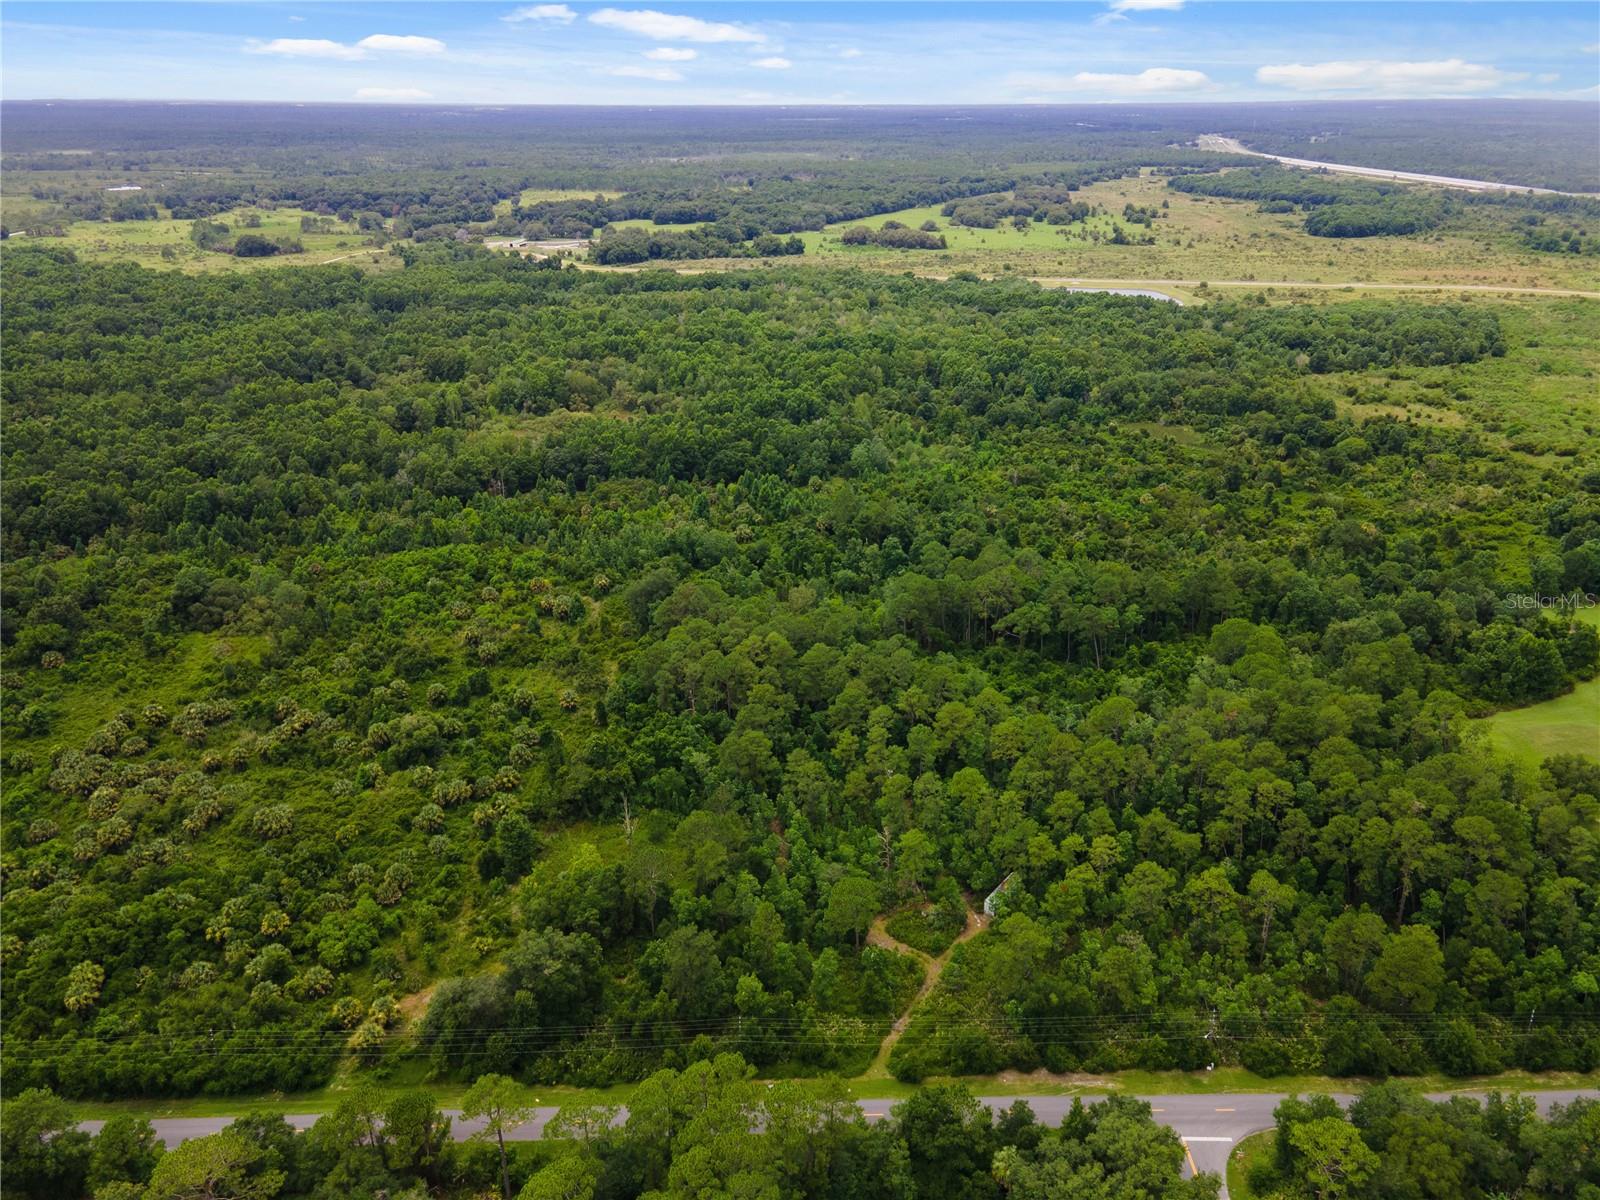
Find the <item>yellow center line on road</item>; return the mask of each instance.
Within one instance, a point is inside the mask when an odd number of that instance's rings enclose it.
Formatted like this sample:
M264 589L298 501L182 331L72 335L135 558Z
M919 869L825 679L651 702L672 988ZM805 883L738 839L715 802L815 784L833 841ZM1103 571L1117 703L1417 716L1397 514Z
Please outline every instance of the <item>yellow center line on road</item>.
M1219 1107L1213 1110L1220 1113L1231 1113L1237 1111L1233 1108L1229 1107Z
M1192 1176L1198 1175L1198 1170L1192 1155L1192 1152L1185 1142L1184 1147L1185 1153Z

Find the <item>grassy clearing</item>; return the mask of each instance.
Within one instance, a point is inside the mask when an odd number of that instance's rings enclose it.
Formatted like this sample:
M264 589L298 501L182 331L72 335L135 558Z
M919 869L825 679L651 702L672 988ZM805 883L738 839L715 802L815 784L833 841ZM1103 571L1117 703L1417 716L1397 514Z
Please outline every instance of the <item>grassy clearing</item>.
M657 223L647 218L634 218L612 222L605 227L609 229L642 229L653 232L680 232L700 228L705 222L671 223Z
M1535 767L1545 758L1557 754L1576 754L1600 761L1600 677L1578 684L1569 694L1536 704L1495 714L1479 722L1492 744L1499 752ZM1600 607L1578 611L1579 619L1600 628Z
M1336 286L1361 283L1424 286L1534 287L1600 291L1600 266L1593 258L1533 252L1517 244L1491 213L1474 216L1482 227L1472 231L1358 239L1313 238L1302 231L1300 214L1261 214L1255 203L1171 192L1160 177L1145 175L1090 185L1077 195L1106 211L1069 227L1030 223L1020 231L1006 222L991 230L952 226L933 204L800 233L808 251L802 259L784 262L946 275L959 271L1129 284L1170 281L1163 289L1187 301L1206 298L1199 281L1231 290L1285 281ZM187 242L189 222L76 222L54 244L66 244L87 258L119 259L192 270L255 269L265 266L345 261L365 267L390 265L386 255L371 263L353 226L331 234L298 234L299 209L263 212L261 234L300 236L305 254L241 260L200 252ZM944 251L909 251L841 244L839 233L855 224L877 228L890 219L915 227L932 220L950 244ZM1151 229L1155 245L1113 245L1107 240L1126 203L1163 211ZM0 209L14 228L44 203L13 192L0 199ZM581 189L527 188L519 202L619 194ZM696 223L657 225L645 218L615 222L615 227L678 231L696 228ZM701 262L699 269L758 265L758 259ZM1131 236L1143 236L1147 229L1122 222ZM504 200L497 211L510 213L512 201ZM221 218L234 226L242 213Z
M1597 310L1596 301L1532 295L1477 294L1443 289L1436 293L1404 293L1406 301L1487 306L1495 313L1507 338L1507 354L1470 363L1433 367L1405 367L1328 375L1317 381L1343 413L1362 420L1388 416L1451 428L1472 427L1509 450L1537 458L1569 458L1585 453L1600 430L1600 382L1600 344L1591 333ZM1261 294L1271 303L1340 303L1352 298L1357 291L1264 289ZM1393 291L1364 293L1393 302L1401 298Z
M610 189L593 189L573 188L569 189L532 187L523 190L519 195L517 203L522 206L544 201L593 198L597 196L607 200L615 199L626 193Z
M51 721L47 733L34 739L8 732L8 740L15 746L31 747L42 761L54 744L79 745L120 711L156 702L172 713L207 695L226 665L253 670L268 647L267 636L231 632L189 633L179 637L168 652L155 659L134 653L119 657L114 670L101 670L82 663L71 663L59 675L59 687L50 700ZM163 602L152 594L151 605Z
M1203 447L1207 445L1205 435L1192 427L1155 421L1123 422L1122 428L1136 432L1145 433L1153 437L1188 447Z
M1249 1184L1249 1171L1256 1163L1270 1159L1273 1153L1275 1130L1264 1130L1252 1134L1241 1140L1234 1148L1229 1157L1226 1170L1226 1185L1232 1200L1260 1200Z
M570 189L530 187L522 191L514 201L509 198L498 201L493 208L496 216L511 216L517 206L526 206L543 201L578 199L588 199L598 196L604 199L614 199L624 194L620 191L600 189Z
M1088 242L1094 232L1109 238L1117 221L1111 216L1097 215L1085 221L1063 226L1031 223L1019 230L1006 220L993 229L970 228L953 224L940 213L941 205L929 205L869 218L835 223L820 231L807 231L800 234L809 254L855 258L880 258L890 254L898 260L921 257L927 251L888 251L872 246L846 246L841 243L838 235L852 226L863 225L876 229L891 219L916 229L930 221L937 225L953 254L994 253L1016 255L1057 253L1078 242ZM1142 227L1126 226L1133 233L1142 233Z
M214 218L228 225L233 234L254 233L271 239L294 238L305 247L301 253L258 258L236 258L231 255L201 250L190 241L190 220L112 221L76 222L66 227L65 237L37 239L42 244L70 249L85 261L133 261L152 268L175 268L192 271L251 270L280 265L314 265L342 261L380 269L394 258L385 251L371 246L368 236L351 223L333 222L335 228L327 232L301 232L301 218L316 215L298 208L246 209L226 213ZM259 226L245 226L246 219L259 219Z
M1162 177L1142 176L1093 184L1075 195L1108 213L1071 226L1034 225L1018 231L1007 224L989 231L952 226L935 205L903 210L800 234L808 249L802 262L946 275L960 270L1106 282L1213 281L1213 286L1245 287L1285 280L1338 285L1352 283L1600 289L1600 266L1593 258L1533 252L1514 243L1509 232L1487 225L1480 231L1356 239L1317 238L1304 233L1301 214L1262 214L1254 202L1194 196L1168 190ZM877 229L889 219L914 227L933 220L950 244L945 251L912 251L840 244L839 232L858 223ZM1126 204L1160 208L1165 201L1164 217L1153 224L1156 245L1116 245L1092 240L1094 231L1107 236ZM1147 230L1123 223L1131 236Z
M1451 400L1476 426L1502 435L1512 446L1534 454L1558 451L1575 454L1587 452L1600 428L1600 339L1594 338L1597 308L1592 300L1528 299L1496 305L1510 347L1506 358L1432 369L1428 377L1454 394Z

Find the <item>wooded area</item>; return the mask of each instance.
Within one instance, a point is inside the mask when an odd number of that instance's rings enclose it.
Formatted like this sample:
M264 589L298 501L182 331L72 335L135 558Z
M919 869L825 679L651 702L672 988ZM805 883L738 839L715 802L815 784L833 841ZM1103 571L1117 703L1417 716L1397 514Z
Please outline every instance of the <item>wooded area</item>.
M1600 473L1580 458L1518 455L1471 428L1349 416L1336 402L1363 372L1495 361L1508 347L1493 308L1463 303L1173 304L1045 291L1025 282L937 281L823 269L612 276L433 243L385 275L338 267L221 277L82 264L60 250L8 247L5 370L6 1075L8 1091L36 1084L73 1097L315 1087L343 1062L600 1085L736 1051L767 1074L859 1071L919 984L920 964L865 937L876 915L958 907L1016 873L990 930L960 945L889 1059L896 1075L1242 1064L1262 1074L1593 1069L1600 1060L1600 764L1569 756L1530 770L1495 757L1467 718L1497 705L1541 700L1596 672L1595 626L1506 597L1600 590Z

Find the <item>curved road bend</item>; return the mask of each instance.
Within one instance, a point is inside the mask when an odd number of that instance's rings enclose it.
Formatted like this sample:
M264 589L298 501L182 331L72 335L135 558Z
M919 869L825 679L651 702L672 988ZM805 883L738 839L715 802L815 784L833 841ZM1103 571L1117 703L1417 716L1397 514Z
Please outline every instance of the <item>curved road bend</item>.
M1234 1143L1251 1133L1273 1126L1273 1112L1284 1094L1194 1094L1140 1097L1151 1104L1155 1120L1176 1130L1188 1152L1187 1174L1196 1171L1222 1174ZM998 1113L1019 1099L1026 1101L1043 1124L1058 1125L1071 1108L1074 1098L1094 1103L1101 1095L1077 1095L980 1097L982 1102ZM194 1118L159 1118L152 1121L158 1137L169 1146L221 1131L233 1117L198 1117ZM529 1121L507 1134L508 1141L538 1140L559 1109L541 1105ZM1580 1097L1600 1098L1600 1090L1529 1091L1543 1114L1555 1103L1565 1104ZM896 1100L860 1100L859 1104L869 1122L887 1118ZM456 1140L464 1140L482 1126L482 1121L463 1122L456 1110L443 1110L452 1120L452 1134ZM317 1115L288 1115L286 1119L298 1130L308 1129L317 1119ZM104 1121L82 1121L80 1127L89 1132L98 1132ZM1444 1099L1452 1093L1434 1093L1430 1099ZM1341 1094L1335 1097L1346 1104L1352 1097ZM626 1117L626 1107L619 1112L619 1120Z

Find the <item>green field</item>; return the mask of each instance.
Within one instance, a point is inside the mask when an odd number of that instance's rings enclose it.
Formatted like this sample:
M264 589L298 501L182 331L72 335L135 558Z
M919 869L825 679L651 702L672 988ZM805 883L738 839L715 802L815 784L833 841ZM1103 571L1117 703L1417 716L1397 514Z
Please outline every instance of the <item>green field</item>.
M1471 427L1520 454L1551 462L1580 457L1600 430L1600 407L1595 400L1600 367L1600 346L1586 333L1595 313L1595 301L1555 297L1494 295L1443 291L1415 296L1418 301L1490 307L1506 334L1506 354L1475 363L1345 373L1330 379L1331 395L1341 412L1363 420L1392 417L1451 428ZM1317 293L1301 293L1298 302L1319 302ZM1319 301L1330 302L1346 294L1324 292ZM1265 293L1270 300L1288 299L1284 291Z
M200 271L260 269L272 265L313 265L341 261L359 262L364 266L380 265L391 256L371 244L370 237L353 223L335 223L337 228L328 232L301 232L300 218L317 215L300 208L240 209L212 218L228 225L233 236L250 232L271 239L294 238L304 246L304 252L257 258L236 258L229 254L200 250L190 239L191 221L169 219L134 221L80 221L67 225L64 238L22 239L70 249L85 261L133 261L145 266ZM259 226L245 226L245 220L259 219Z
M877 230L892 219L915 229L932 220L947 240L949 253L995 253L1048 255L1061 252L1078 243L1090 244L1093 233L1109 239L1117 219L1100 213L1082 222L1059 226L1031 222L1020 230L1005 220L992 229L972 228L954 224L941 214L941 206L936 204L861 219L833 223L823 230L801 233L809 254L881 258L886 252L877 246L844 246L837 237L842 231L861 224ZM914 258L936 251L890 251L886 253ZM1131 234L1143 234L1143 227L1124 225Z
M1403 237L1325 238L1304 233L1301 215L1262 213L1254 202L1189 195L1168 189L1163 178L1145 175L1092 184L1074 196L1105 211L1071 227L1031 224L1022 231L1005 222L994 230L952 226L936 205L907 209L802 232L807 262L832 266L842 264L943 275L962 270L1106 281L1210 281L1215 286L1269 285L1286 281L1328 284L1358 283L1600 290L1600 267L1593 258L1534 252L1514 243L1509 232L1481 217L1481 229ZM853 224L879 228L890 219L914 228L934 220L950 245L943 252L841 245L838 234ZM1120 221L1124 204L1159 207L1168 205L1150 230ZM1106 239L1117 222L1132 236L1154 233L1155 245L1113 245ZM649 226L647 220L617 224Z
M1580 683L1568 694L1541 703L1504 711L1487 718L1481 723L1495 749L1519 761L1533 765L1552 755L1563 754L1581 755L1600 761L1600 677ZM1600 628L1600 606L1580 610L1578 618Z
M1254 202L1172 192L1158 176L1143 175L1092 184L1076 197L1104 211L1067 227L1031 223L1019 230L1006 221L991 230L952 225L934 204L803 231L804 263L945 275L966 269L984 274L1019 273L1041 278L1159 285L1185 301L1204 297L1200 281L1231 292L1260 283L1263 288L1285 283L1536 288L1600 291L1600 266L1593 257L1534 252L1516 243L1495 214L1477 215L1471 230L1404 237L1316 238L1303 232L1300 214L1263 214ZM66 245L87 259L117 259L191 270L247 269L345 260L364 267L387 265L387 256L368 257L365 236L351 224L334 233L299 234L300 208L260 212L264 236L299 236L305 253L245 260L199 251L188 242L189 221L74 221L54 244ZM855 224L878 228L891 219L914 228L932 220L949 243L942 252L842 245L839 234ZM50 204L13 191L0 198L0 212L13 228L51 208ZM518 203L622 194L584 189L526 188ZM640 218L612 222L612 228L679 232L695 228L699 223L658 223ZM1124 204L1161 209L1163 216L1148 228L1121 221ZM1114 245L1108 239L1118 223L1133 237L1155 236L1154 245ZM752 266L750 258L699 263L703 268ZM218 217L236 227L246 209ZM512 201L501 200L496 214L511 215Z
M542 201L592 198L598 196L608 199L613 199L625 194L615 189L597 188L547 188L531 187L523 190L518 197L518 204L525 206Z
M624 194L614 189L572 189L531 187L522 190L514 203L510 198L498 201L494 209L496 216L511 216L517 206L526 206L542 201L577 199L584 199L599 196L609 200Z
M612 222L605 228L612 229L643 229L655 232L680 232L699 228L702 223L697 222L683 223L657 223L647 218L633 218Z

